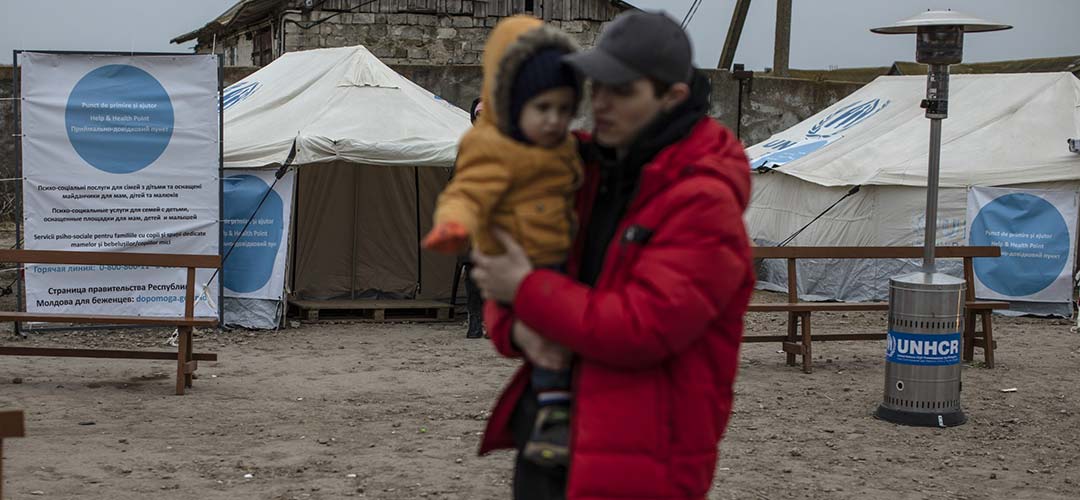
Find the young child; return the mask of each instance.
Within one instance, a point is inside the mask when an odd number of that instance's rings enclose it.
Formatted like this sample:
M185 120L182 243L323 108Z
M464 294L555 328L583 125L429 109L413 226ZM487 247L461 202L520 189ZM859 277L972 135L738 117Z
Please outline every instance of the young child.
M577 49L570 37L532 17L516 16L500 22L489 37L484 54L483 113L461 141L454 178L439 197L434 218L435 225L424 241L425 248L445 253L462 253L472 244L485 254L499 254L505 251L489 231L495 226L507 231L520 243L536 267L561 269L567 258L575 228L573 201L583 173L575 139L567 132L578 103L581 84L575 72L561 62L562 56ZM568 461L569 416L571 399L569 370L555 371L533 366L531 383L540 406L532 434L523 451L525 458L542 465L566 465Z

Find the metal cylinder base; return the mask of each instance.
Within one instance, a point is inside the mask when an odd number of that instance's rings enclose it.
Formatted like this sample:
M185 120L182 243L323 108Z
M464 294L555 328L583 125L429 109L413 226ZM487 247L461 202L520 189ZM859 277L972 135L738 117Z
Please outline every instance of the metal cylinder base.
M967 417L962 410L957 410L945 413L935 414L909 412L890 408L884 405L879 405L874 416L879 419L890 422L902 425L925 427L950 427L962 425L967 421Z
M960 361L962 348L964 280L939 273L917 272L890 280L888 344L886 351L884 398L875 414L880 419L904 425L938 427L948 427L963 424L966 420L961 408L961 370Z

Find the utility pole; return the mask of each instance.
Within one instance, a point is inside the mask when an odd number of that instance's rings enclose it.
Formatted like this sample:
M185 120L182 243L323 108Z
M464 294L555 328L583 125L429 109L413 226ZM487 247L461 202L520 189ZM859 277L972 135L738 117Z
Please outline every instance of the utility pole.
M733 13L719 62L717 68L724 70L731 70L735 55L750 5L751 0L737 0Z
M776 76L788 76L789 62L791 30L792 0L777 0L774 52L773 73Z

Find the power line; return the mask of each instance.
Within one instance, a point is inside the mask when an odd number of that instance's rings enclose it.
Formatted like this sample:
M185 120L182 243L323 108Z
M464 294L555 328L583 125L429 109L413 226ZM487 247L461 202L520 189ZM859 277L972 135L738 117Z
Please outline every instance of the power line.
M696 15L703 1L699 0L693 11L693 13L691 13L690 17L687 21L687 26L689 25L692 20Z
M682 22L681 23L681 27L685 29L689 25L701 4L701 0L691 0L691 4Z
M694 6L697 2L697 0L691 0L689 7L684 17L680 23L680 26L685 26L691 11L692 11Z

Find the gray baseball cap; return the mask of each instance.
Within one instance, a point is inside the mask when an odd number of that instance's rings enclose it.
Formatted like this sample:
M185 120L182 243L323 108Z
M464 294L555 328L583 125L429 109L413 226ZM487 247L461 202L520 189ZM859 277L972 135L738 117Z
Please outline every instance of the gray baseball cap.
M691 43L686 33L676 21L666 14L634 10L617 16L601 34L594 48L565 56L563 60L591 79L605 84L620 85L645 77L649 77L665 83L689 82L693 73Z

